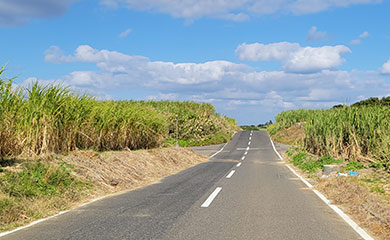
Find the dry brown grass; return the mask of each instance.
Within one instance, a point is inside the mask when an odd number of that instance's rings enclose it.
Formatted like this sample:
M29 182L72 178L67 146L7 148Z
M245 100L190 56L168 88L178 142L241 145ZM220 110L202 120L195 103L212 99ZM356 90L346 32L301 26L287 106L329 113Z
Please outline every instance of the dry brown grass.
M165 148L148 150L109 152L98 153L93 151L79 151L73 152L63 159L75 167L75 174L79 177L87 179L97 185L99 189L108 192L113 192L132 189L152 183L166 176L171 175L196 164L207 161L207 157L197 154L190 149L173 147L171 148Z
M297 145L303 141L304 135L304 129L302 124L296 124L286 129L282 129L278 131L275 135L272 136L272 139L280 143L290 145Z
M339 206L357 222L361 226L370 231L378 239L390 239L390 207L389 203L379 196L373 193L366 187L360 183L358 178L352 177L341 177L337 178L333 178L321 180L315 187L322 192L335 204Z

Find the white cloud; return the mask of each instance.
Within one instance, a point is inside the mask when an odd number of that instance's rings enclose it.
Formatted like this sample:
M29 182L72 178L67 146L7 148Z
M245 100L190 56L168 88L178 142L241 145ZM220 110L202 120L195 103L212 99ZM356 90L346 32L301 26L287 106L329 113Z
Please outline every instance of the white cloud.
M57 17L65 13L69 6L78 0L33 0L35 1L27 0L2 0L0 3L0 26L17 26L26 24L30 19L37 18L48 18Z
M171 62L151 61L147 58L142 56L134 56L128 55L114 51L102 50L98 50L86 45L81 45L76 50L74 56L69 56L61 55L62 51L58 47L54 46L50 47L45 53L45 59L50 62L56 63L67 62L76 62L74 61L95 63L99 68L116 80L120 82L124 79L129 83L140 84L146 86L154 86L174 83L175 84L184 85L199 84L214 81L218 81L232 72L249 70L249 67L241 64L237 64L225 61L212 61L199 64L193 63L180 63L176 64ZM108 76L97 75L93 72L75 72L66 79L74 85L82 85L94 78L94 83L99 85L104 84L100 77L106 78ZM110 86L115 83L112 82L106 85Z
M362 42L361 41L360 39L354 39L356 40L352 40L350 43L350 44L354 45L358 45Z
M324 40L329 38L329 35L325 32L317 31L317 27L315 26L313 26L309 31L307 35L307 41L317 41Z
M178 100L178 94L172 93L162 94L164 93L159 93L158 95L148 96L146 98L147 100L160 101L160 100L167 101L173 101Z
M298 73L281 71L259 72L246 65L223 61L213 61L201 63L176 63L157 61L150 61L147 57L139 56L133 56L114 51L94 49L86 44L78 47L73 55L65 55L57 46L55 54L51 54L50 61L58 63L63 62L75 61L95 63L99 70L95 71L74 71L56 80L82 92L86 90L101 99L114 98L124 99L124 95L116 96L117 92L125 91L129 89L145 93L143 99L168 100L192 100L213 103L221 113L237 118L241 123L262 122L270 120L275 114L286 109L307 107L316 108L322 108L345 102L348 97L352 103L359 98L367 98L371 96L384 96L390 94L390 84L385 81L385 77L377 71L344 71L324 70L313 73ZM267 55L261 57L265 59L283 59L284 55L277 51L272 52ZM297 45L285 43L281 45L286 49L294 49ZM49 83L53 80L45 80L44 83ZM298 45L298 51L302 50ZM279 50L276 44L275 49Z
M307 14L323 11L333 7L345 7L350 5L361 4L379 3L383 0L315 0L275 0L271 1L267 0L187 0L145 0L141 1L137 0L100 0L101 4L111 7L125 7L132 9L143 11L153 11L168 14L175 18L196 19L204 17L222 18L237 21L242 21L248 18L248 16L259 16L269 14L274 14L279 12L284 13L291 13L296 15Z
M385 63L384 63L381 69L381 73L384 74L390 74L390 59Z
M127 29L121 33L120 33L118 37L120 38L124 38L128 36L132 31L132 29L128 29L130 28Z
M370 33L369 35L369 32L366 31L364 32L363 33L359 35L359 38L363 39L361 38L365 38L369 37Z
M44 53L45 57L45 61L55 63L60 63L69 62L73 61L73 58L70 56L65 56L63 51L57 46L50 46Z
M362 39L366 38L370 36L369 32L365 31L363 33L359 35L359 38L351 41L350 44L354 45L358 45L361 44L361 39Z
M235 52L241 60L245 60L256 61L260 60L264 61L275 60L281 62L282 66L285 71L306 73L309 72L317 72L326 69L334 68L341 65L344 60L341 56L346 53L350 53L352 51L347 47L342 45L317 47L301 47L298 43L280 42L281 43L263 44L259 43L249 44L244 43L238 46Z

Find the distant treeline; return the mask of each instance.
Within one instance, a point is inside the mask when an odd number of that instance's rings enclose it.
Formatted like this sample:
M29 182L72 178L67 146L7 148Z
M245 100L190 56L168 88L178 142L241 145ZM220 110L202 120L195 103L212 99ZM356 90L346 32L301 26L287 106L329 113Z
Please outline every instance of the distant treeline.
M381 98L373 97L372 97L368 99L357 102L351 105L351 106L355 107L366 106L390 106L390 96ZM338 108L347 106L346 105L338 104L340 105L336 105L332 107L334 108Z
M244 130L248 131L253 130L262 130L266 129L269 125L273 124L272 121L273 120L269 120L268 122L256 125L240 125L240 127Z

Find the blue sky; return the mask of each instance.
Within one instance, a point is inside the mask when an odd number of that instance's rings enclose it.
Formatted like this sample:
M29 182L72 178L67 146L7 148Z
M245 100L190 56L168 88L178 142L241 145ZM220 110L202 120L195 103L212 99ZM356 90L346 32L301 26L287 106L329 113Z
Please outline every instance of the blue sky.
M69 85L76 91L87 92L101 99L189 100L212 103L220 113L236 118L240 124L257 124L273 119L277 113L288 109L307 108L327 108L340 103L350 103L370 97L381 97L390 95L390 29L386 23L390 22L390 2L377 0L219 0L62 0L0 0L0 64L8 63L6 77L19 76L14 83L27 85L36 80L44 84L57 83Z

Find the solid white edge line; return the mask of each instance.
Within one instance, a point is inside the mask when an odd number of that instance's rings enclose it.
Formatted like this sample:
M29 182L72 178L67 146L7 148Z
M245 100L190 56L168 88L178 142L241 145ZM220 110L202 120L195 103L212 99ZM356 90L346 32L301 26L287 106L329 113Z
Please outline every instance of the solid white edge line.
M359 226L348 216L344 213L341 209L334 205L329 205L333 210L341 216L344 220L345 221L360 235L363 239L368 240L374 240L370 235Z
M279 158L279 159L283 161L283 157L280 155L276 149L274 144L271 138L269 136L270 141L272 145L273 149Z
M221 187L217 187L210 195L206 200L201 206L202 207L209 207L212 202L218 194L222 189Z
M20 227L6 232L0 233L0 237L2 237L18 231L28 228L37 224L48 220L64 214L69 212L72 210L77 209L81 207L85 206L102 199L107 197L109 196L103 196L94 199L88 202L78 206L72 209L62 211L58 213L53 215L46 218L40 219L32 222L25 226Z
M235 172L235 170L233 170L225 177L227 178L231 178Z
M241 162L237 164L236 167L240 167L242 163Z
M210 160L212 158L224 150L225 147L228 143L229 142L225 143L223 147L218 151L214 153L214 154L209 157Z
M357 224L347 215L339 208L335 205L331 204L331 203L322 193L317 190L313 189L313 186L293 169L290 166L286 165L290 170L292 172L306 185L310 188L311 188L314 193L327 205L333 210L356 232L364 239L367 240L374 240L370 235ZM283 159L276 149L273 142L271 138L270 139L271 143L275 152L279 157L282 161Z

